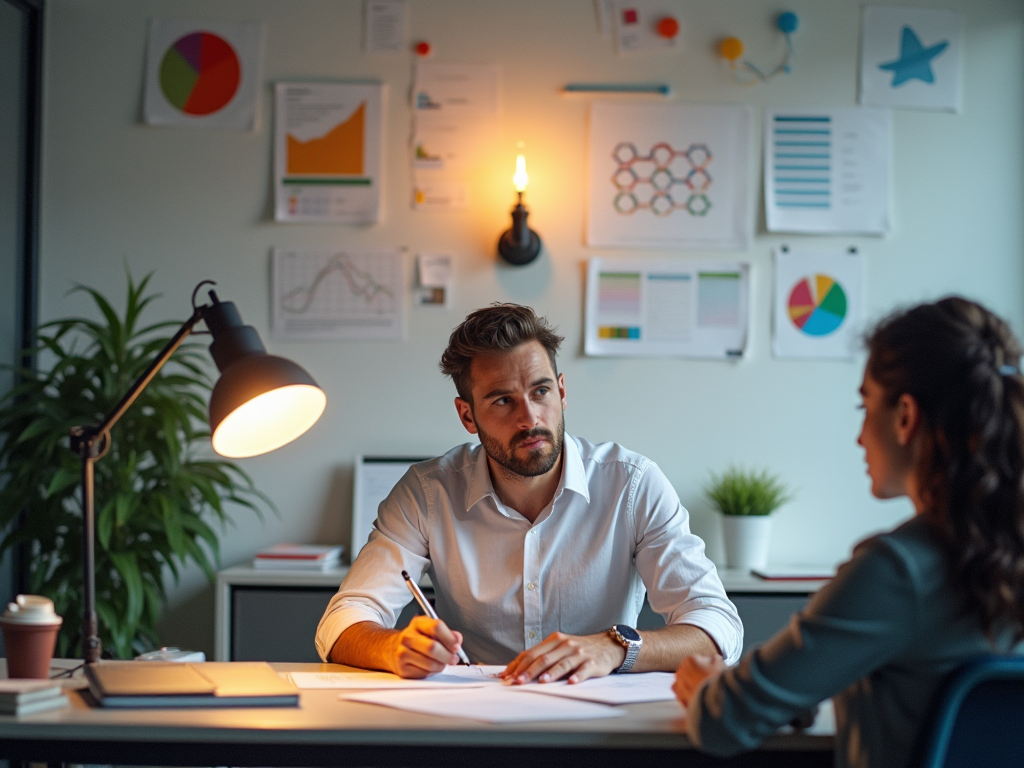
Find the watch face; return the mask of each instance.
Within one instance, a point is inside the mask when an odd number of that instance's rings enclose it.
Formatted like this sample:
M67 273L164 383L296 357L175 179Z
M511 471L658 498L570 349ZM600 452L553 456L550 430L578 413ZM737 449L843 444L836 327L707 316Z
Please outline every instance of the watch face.
M639 642L641 638L638 632L633 628L622 624L618 624L614 627L620 635L629 642Z

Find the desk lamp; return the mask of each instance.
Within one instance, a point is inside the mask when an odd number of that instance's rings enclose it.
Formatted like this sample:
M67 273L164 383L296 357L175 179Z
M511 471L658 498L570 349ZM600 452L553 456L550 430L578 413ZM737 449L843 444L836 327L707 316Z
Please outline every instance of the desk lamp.
M193 312L100 425L71 428L70 447L82 459L83 545L83 607L82 652L86 663L98 662L102 650L95 609L94 545L94 463L105 455L110 445L109 432L199 322L204 321L213 340L208 349L221 375L212 390L209 406L212 446L218 454L231 458L244 458L268 452L287 444L305 432L318 420L326 405L326 396L308 373L294 362L267 354L255 328L243 324L233 302L221 302L213 290L209 290L210 304L196 306L196 296L203 285L214 281L203 281L194 290L192 300Z
M518 202L512 211L512 227L501 235L498 245L499 255L508 263L518 266L529 264L537 258L541 249L541 241L537 233L530 229L527 224L528 212L522 201L528 182L524 154L518 154L516 161L516 168L513 178L514 187L518 195Z

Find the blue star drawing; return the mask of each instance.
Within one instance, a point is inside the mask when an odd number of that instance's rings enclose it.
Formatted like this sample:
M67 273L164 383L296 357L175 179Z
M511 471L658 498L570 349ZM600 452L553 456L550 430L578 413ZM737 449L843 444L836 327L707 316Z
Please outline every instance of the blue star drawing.
M949 44L948 40L942 41L927 48L923 47L916 33L908 26L904 26L902 30L901 48L898 60L880 64L878 69L893 71L893 77L891 86L895 88L912 79L917 79L929 84L934 83L935 78L931 66L931 61L945 50Z

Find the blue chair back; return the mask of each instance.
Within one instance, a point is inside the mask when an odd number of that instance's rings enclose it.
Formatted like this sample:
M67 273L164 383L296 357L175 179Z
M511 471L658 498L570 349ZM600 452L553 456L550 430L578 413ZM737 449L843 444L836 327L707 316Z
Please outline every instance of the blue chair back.
M940 692L931 722L924 730L919 768L1020 768L1024 763L1024 656L985 655L970 660L955 671Z

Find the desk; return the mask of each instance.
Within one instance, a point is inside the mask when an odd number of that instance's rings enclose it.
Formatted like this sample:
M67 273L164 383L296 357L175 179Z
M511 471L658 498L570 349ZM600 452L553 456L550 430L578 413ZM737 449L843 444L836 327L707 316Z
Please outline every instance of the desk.
M409 713L382 707L338 700L338 691L303 691L299 708L198 710L106 710L89 706L86 694L71 692L72 708L19 718L0 717L0 758L36 762L195 766L225 765L238 766L477 766L518 768L583 766L593 768L629 765L641 768L704 766L832 766L833 737L826 734L782 734L772 737L761 750L729 761L715 760L691 749L683 730L680 707L674 701L627 706L625 717L603 720L496 725ZM347 669L336 664L273 664L278 671L337 671Z
M217 574L215 600L215 660L311 662L318 661L313 643L316 627L329 601L347 572L347 567L324 572L278 571L256 570L250 566L239 566L222 570ZM719 573L727 593L736 605L745 628L744 651L774 634L826 582L795 580L764 581L745 571L720 569ZM637 624L641 630L664 626L661 617L653 613L646 603ZM263 630L267 615L279 616L279 626L292 628L289 633L267 633ZM416 610L411 603L398 624L402 627Z

